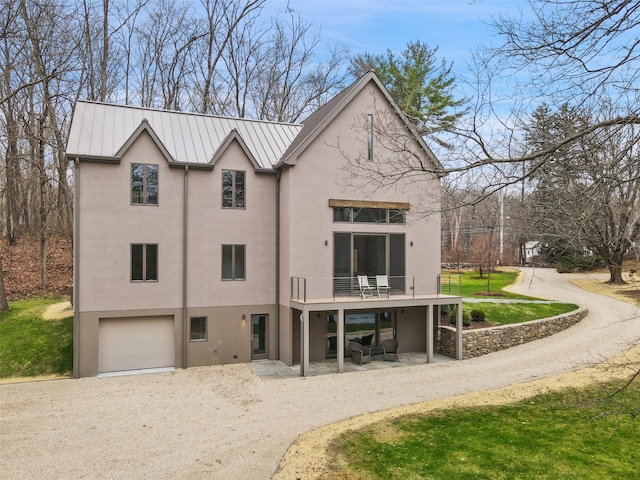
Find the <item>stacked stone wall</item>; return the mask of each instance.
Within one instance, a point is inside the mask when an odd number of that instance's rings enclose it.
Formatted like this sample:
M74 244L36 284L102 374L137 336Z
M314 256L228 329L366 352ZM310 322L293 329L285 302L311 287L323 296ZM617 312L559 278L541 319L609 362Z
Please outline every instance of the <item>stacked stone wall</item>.
M582 308L569 313L524 323L504 325L493 327L463 331L463 358L466 359L505 349L549 336L566 329L582 320L588 313L588 309ZM436 352L456 358L456 332L454 327L440 326L439 339Z

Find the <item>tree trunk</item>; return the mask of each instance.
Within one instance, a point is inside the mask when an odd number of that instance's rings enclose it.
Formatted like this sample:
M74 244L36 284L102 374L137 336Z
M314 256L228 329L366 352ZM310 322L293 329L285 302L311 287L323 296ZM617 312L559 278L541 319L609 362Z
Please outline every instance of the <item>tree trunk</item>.
M0 312L4 312L9 310L8 304L6 298L4 286L4 282L2 268L2 259L0 254Z
M608 269L610 274L610 278L608 281L609 284L623 284L625 283L622 277L622 264L621 261L618 265L608 264Z
M47 222L47 184L48 182L45 165L45 117L44 113L39 119L38 138L38 151L39 173L40 177L39 181L40 193L39 219L40 233L40 288L42 291L46 290L46 244Z

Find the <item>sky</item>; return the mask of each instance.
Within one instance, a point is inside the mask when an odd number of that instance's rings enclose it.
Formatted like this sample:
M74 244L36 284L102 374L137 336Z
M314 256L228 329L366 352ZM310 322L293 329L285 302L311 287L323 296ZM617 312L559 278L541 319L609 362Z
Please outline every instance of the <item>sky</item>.
M284 12L288 7L301 15L303 19L316 25L321 29L321 41L323 45L340 44L347 46L352 56L364 52L383 53L388 49L400 53L409 41L421 40L431 48L438 47L437 57L453 63L455 76L463 80L471 58L471 52L483 45L487 46L499 42L489 24L492 18L501 14L520 17L520 10L527 10L526 0L267 0L266 12Z

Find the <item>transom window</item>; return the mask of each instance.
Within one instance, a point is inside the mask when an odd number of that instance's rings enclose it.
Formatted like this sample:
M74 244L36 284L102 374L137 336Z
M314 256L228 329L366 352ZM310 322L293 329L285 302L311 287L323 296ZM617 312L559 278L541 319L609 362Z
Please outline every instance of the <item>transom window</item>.
M131 166L131 203L135 205L158 205L158 165L133 163Z
M245 208L245 171L228 170L222 170L222 208L236 208L241 209Z
M158 244L131 244L131 281L137 282L142 281L158 281Z
M341 207L333 207L333 218L334 222L356 223L400 224L406 224L406 211L399 209L371 208Z
M245 245L222 245L222 280L245 280Z

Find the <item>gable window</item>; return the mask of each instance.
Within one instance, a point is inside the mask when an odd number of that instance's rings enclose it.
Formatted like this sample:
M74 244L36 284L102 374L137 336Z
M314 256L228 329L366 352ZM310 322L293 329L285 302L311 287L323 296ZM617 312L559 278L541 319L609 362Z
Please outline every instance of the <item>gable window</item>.
M139 282L140 281L158 281L158 244L131 244L131 281Z
M135 205L158 205L158 165L133 163L131 166L131 203Z
M222 280L245 280L245 245L222 245Z
M240 209L245 208L245 171L227 170L222 170L222 208L236 208Z
M198 317L190 317L190 341L207 341L207 317L200 316Z
M367 159L372 162L373 158L373 118L372 114L367 114L367 144L368 148L367 155Z

